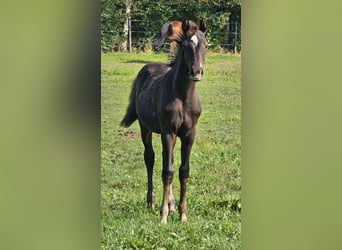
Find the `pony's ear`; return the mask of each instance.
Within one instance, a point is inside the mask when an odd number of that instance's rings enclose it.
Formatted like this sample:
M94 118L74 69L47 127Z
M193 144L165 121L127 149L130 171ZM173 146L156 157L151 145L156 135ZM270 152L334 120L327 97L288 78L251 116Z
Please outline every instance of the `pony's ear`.
M204 33L205 33L208 27L208 22L206 18L202 17L202 20L200 22L200 30Z
M184 18L182 24L182 29L184 34L186 34L190 27L190 20L186 18Z

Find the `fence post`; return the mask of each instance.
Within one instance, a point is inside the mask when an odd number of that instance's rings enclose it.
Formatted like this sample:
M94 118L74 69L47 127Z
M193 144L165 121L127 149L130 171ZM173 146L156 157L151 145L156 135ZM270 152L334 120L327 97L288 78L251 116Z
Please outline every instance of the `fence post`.
M128 31L129 38L128 36L129 44L129 52L131 55L132 51L132 31L131 20L129 17L128 24L128 30L129 32Z
M237 51L237 44L238 30L238 24L236 21L235 25L235 29L234 42L234 52L236 55Z
M230 21L228 17L227 24L227 33L226 42L225 42L228 49L229 49L230 43L229 45L230 41Z

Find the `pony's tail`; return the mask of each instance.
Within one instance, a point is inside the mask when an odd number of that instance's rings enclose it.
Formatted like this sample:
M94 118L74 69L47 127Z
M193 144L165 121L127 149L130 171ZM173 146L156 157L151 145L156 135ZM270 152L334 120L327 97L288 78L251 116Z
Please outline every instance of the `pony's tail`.
M170 22L165 23L162 27L159 35L160 36L156 38L152 43L154 47L155 48L160 47L164 42L166 38L169 28Z
M126 113L123 119L120 123L120 125L124 127L128 127L138 118L137 115L135 105L135 98L137 86L137 78L133 83L132 88L129 99L129 104L127 108Z

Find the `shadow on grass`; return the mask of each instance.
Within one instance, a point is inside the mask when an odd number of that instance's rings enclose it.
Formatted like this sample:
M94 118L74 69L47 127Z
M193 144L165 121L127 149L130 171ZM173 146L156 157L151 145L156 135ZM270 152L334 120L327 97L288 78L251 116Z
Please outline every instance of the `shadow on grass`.
M153 63L153 61L141 60L131 60L124 62L127 63L137 63L144 64Z

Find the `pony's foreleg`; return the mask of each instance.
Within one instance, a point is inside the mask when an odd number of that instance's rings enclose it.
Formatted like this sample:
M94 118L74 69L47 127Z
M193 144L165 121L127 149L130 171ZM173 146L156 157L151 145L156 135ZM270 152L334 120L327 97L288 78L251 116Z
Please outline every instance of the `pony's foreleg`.
M169 211L170 212L174 212L176 211L175 206L175 202L173 193L172 189L172 185L171 183L170 187L168 199Z
M175 145L176 139L176 138L175 134L169 133L162 133L163 155L163 168L162 172L163 188L163 199L160 210L161 214L161 223L165 224L166 222L167 224L167 217L172 207L172 204L170 204L170 194L172 194L172 198L173 198L172 189L171 184L172 186L173 174L173 150Z
M174 212L176 211L175 206L175 202L173 193L172 188L172 182L170 185L168 199L169 213ZM174 160L174 157L172 153L171 163L173 167Z
M195 133L195 131L190 132L187 136L182 138L181 141L181 165L179 169L180 191L180 200L178 208L179 209L180 217L181 222L187 222L187 218L186 214L187 206L186 195L187 185L189 174L189 162L190 154L194 139Z
M155 197L153 191L153 171L155 155L152 145L152 132L148 130L141 126L141 135L143 143L145 148L144 153L144 159L147 170L148 183L147 200L148 207L154 209L155 205Z

